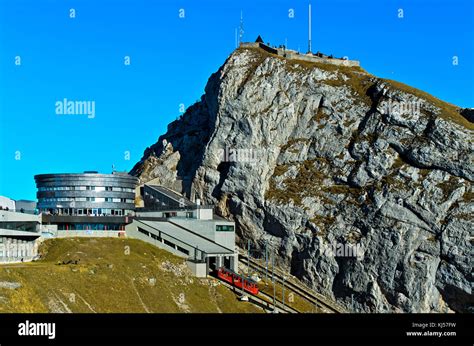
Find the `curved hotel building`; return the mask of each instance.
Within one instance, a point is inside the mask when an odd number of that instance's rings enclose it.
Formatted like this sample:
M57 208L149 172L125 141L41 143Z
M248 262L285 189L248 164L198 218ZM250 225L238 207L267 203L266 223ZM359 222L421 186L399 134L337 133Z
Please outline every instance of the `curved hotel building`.
M60 174L43 174L34 176L37 189L38 210L52 223L58 224L58 229L79 230L90 229L94 230L117 229L117 224L124 224L124 217L132 214L135 209L135 188L138 182L138 178L131 176L126 173L113 172L112 174L100 174L94 171L89 171L79 174L72 173Z
M81 174L43 174L34 176L37 187L37 208L41 214L36 216L39 222L39 231L34 234L30 232L17 233L32 243L37 241L31 236L42 237L129 237L141 240L185 258L192 272L199 277L206 277L210 271L223 266L237 271L238 254L235 250L235 222L220 218L214 218L214 205L201 205L200 200L193 202L181 194L164 186L143 184L138 190L139 179L124 173L101 174L89 171ZM140 191L143 196L144 207L135 207L135 193ZM5 260L10 261L16 259L15 254L8 252ZM29 254L20 251L21 258ZM33 251L29 258L37 254ZM15 223L8 227L17 227Z

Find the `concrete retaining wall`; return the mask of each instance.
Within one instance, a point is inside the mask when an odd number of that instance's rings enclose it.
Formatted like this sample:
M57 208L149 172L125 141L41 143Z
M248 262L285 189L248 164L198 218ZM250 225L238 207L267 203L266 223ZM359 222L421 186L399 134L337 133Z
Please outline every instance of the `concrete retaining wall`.
M207 272L208 270L207 263L203 262L196 262L191 260L187 260L186 263L188 267L195 276L199 278L203 278L207 277Z

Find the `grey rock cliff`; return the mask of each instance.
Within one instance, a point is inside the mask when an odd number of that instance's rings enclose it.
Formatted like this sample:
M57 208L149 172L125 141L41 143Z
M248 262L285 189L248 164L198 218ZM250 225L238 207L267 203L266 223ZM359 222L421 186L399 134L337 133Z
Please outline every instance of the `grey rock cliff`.
M237 49L209 80L201 101L191 106L179 120L172 122L157 143L146 149L142 160L130 171L144 182L156 179L169 187L181 186L183 193L217 205L218 213L237 221L239 241L250 238L259 249L267 242L277 250L280 265L305 282L352 310L390 312L473 311L472 281L473 197L472 182L474 178L473 129L471 110L460 110L427 94L399 83L378 78L360 69L286 60L256 49ZM357 257L326 250L358 248Z

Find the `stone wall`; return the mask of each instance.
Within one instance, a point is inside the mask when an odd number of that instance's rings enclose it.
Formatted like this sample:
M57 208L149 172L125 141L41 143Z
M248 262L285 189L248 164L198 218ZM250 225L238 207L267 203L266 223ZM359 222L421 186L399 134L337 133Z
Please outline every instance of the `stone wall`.
M273 48L261 43L255 42L251 42L247 43L241 43L241 47L245 47L258 48L262 49L272 54L278 55L287 59L298 60L312 62L316 62L342 66L356 67L360 66L360 62L355 60L349 60L333 58L326 58L315 56L303 54L299 54L298 52L290 50L286 50L281 48Z

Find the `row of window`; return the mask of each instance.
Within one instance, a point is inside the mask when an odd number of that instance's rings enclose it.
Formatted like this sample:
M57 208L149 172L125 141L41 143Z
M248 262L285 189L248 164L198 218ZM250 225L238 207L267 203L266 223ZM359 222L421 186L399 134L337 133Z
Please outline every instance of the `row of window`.
M58 226L58 230L67 231L75 231L79 230L82 231L82 230L86 231L91 230L108 231L113 230L117 231L118 230L124 230L125 225L115 224L59 224Z
M40 187L39 186L38 191L70 191L68 190L83 191L91 190L98 191L107 191L128 192L134 192L134 188L117 187L105 186L56 186L54 187Z
M56 209L48 208L39 210L42 212L49 213L55 215L69 215L73 216L76 215L83 216L81 215L88 216L121 216L133 214L131 210L120 209L100 208L54 208Z
M104 197L56 197L54 198L40 198L41 203L42 202L75 202L73 201L82 202L105 202L126 203L134 203L133 199L120 198Z

